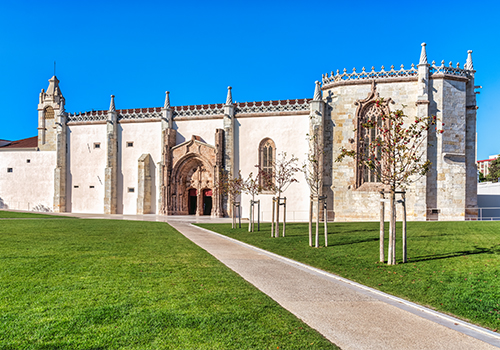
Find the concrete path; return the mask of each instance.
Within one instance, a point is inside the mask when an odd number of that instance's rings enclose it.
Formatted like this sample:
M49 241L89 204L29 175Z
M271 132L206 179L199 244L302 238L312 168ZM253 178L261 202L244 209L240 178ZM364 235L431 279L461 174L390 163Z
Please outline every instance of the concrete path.
M211 219L206 217L180 216L77 214L64 214L84 218L97 218L156 221L166 221L193 242L205 250L313 328L344 350L380 349L387 350L419 349L482 350L500 348L500 334L473 325L342 278L215 233L192 225L191 222L231 222L227 219Z
M452 350L491 349L500 349L500 335L490 331L388 295L372 289L276 255L197 227L182 221L171 221L167 220L172 226L223 263L313 328L344 350L379 349L387 350L418 349L448 349Z

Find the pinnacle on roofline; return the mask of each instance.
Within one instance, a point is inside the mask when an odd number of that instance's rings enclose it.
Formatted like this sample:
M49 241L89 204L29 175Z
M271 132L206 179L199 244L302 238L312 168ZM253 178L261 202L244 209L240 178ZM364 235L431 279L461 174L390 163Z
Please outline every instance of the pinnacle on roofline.
M420 45L422 46L421 53L419 63L419 65L426 64L428 64L426 50L426 44L425 42Z
M467 70L473 71L475 69L473 68L472 53L473 52L472 50L468 50L468 55L466 63L464 68Z
M115 112L116 111L115 106L115 102L114 100L115 96L113 95L111 95L111 99L109 111L111 112Z
M315 88L313 100L316 101L320 101L322 100L321 91L320 83L319 81L315 81Z
M226 105L231 105L233 104L232 100L232 96L231 91L232 87L230 86L228 86L228 90L226 102Z
M169 91L166 91L165 94L166 94L164 106L165 109L169 109L171 107L170 104Z

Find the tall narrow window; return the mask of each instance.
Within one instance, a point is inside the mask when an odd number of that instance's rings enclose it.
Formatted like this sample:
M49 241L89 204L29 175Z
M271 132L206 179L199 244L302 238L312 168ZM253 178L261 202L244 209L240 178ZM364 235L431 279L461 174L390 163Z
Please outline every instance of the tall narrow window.
M259 147L259 166L262 172L260 179L260 183L263 188L266 189L274 182L273 175L273 169L275 158L275 154L276 148L274 143L271 139L267 138L262 140Z
M387 106L378 105L374 102L373 102L366 105L358 119L358 154L364 154L366 158L370 150L370 144L374 143L379 138L383 136L380 134L380 130L383 122L382 115L388 112L383 110L387 108ZM380 182L380 168L374 169L364 165L359 165L357 172L358 173L357 182L358 187L364 183L375 183ZM382 161L380 148L374 149L375 157L378 161ZM376 127L365 127L366 123L376 124Z

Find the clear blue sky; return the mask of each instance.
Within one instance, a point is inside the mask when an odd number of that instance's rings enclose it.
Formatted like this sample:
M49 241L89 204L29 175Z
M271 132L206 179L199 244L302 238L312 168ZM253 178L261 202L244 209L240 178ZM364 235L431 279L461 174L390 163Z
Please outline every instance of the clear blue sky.
M0 86L0 139L16 140L36 135L38 94L53 74L53 62L57 60L57 76L66 101L66 111L73 112L108 108L111 93L116 95L116 108L132 108L162 106L166 89L170 91L172 105L224 102L228 84L233 87L233 100L245 101L313 97L314 80L320 80L323 73L345 68L350 72L353 68L409 65L418 63L421 42L426 42L429 60L465 63L468 49L472 49L477 85L484 86L478 98L478 160L500 152L499 142L497 102L500 98L500 28L499 24L500 2L496 1L391 1L247 1L22 1L0 0L0 64L3 80Z

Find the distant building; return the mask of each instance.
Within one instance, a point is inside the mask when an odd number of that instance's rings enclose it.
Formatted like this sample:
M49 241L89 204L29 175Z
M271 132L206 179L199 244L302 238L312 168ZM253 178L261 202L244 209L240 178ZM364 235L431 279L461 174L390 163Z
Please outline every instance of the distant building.
M231 88L227 93L225 102L206 105L171 106L168 91L162 107L126 109L116 109L113 95L109 109L82 113L66 113L65 100L55 76L50 79L48 89L40 93L38 108L38 137L12 142L0 140L0 207L19 209L43 208L59 212L122 214L200 215L226 216L230 210L227 200L218 194L215 185L221 172L236 174L241 171L243 178L256 171L256 164L266 171L281 151L298 157L300 163L304 162L310 146L307 136L317 132L324 151L322 155L322 187L320 195L327 196L328 215L338 221L363 220L377 220L379 216L380 194L383 186L369 168L358 166L352 159L335 163L342 147L361 152L367 139L376 136L363 126L369 120L380 119L381 114L405 107L405 114L417 118L437 117L439 129L445 124L445 132L441 134L429 133L429 140L421 146L433 165L429 173L412 184L406 193L408 220L460 220L477 217L477 172L475 160L476 130L476 97L474 81L475 72L470 50L464 66L428 63L425 43L421 46L419 63L410 67L353 70L326 74L316 83L313 98L233 103ZM288 219L307 222L310 191L301 173L286 192ZM264 221L270 219L274 193L263 191L259 196ZM248 213L250 197L244 194L241 199L243 213ZM202 94L193 82L193 93Z
M492 161L498 158L498 155L491 155L493 156L489 156L489 159L483 160L479 160L476 162L478 171L482 173L485 177L489 174L489 168L491 164Z

